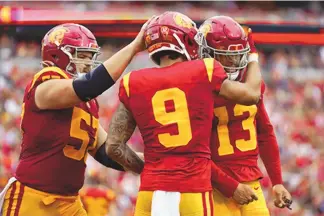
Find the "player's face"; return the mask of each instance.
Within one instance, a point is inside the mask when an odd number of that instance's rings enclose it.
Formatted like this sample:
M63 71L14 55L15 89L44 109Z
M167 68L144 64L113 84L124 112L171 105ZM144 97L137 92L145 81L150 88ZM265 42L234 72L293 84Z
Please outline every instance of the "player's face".
M217 59L223 66L230 67L239 67L242 56L243 55L217 55ZM232 73L230 72L234 72L237 70L233 69L226 69L227 72Z
M91 52L83 51L81 51L77 53L77 58L81 60L83 60L82 63L77 63L76 66L77 72L82 73L86 73L90 72L91 68L92 61L91 61L93 57L93 53Z

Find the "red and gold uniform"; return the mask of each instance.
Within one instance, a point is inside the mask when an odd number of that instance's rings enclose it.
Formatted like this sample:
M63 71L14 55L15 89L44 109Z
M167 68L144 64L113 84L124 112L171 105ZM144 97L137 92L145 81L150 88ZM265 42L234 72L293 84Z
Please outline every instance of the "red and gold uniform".
M87 212L88 216L103 216L108 214L111 203L115 200L115 194L112 190L94 187L87 187L82 189L81 189L80 193L81 199Z
M36 87L47 80L54 79L70 79L69 74L56 67L47 67L37 73L27 87L24 95L21 128L23 134L20 158L15 175L17 181L11 187L6 194L3 212L3 215L32 215L36 216L41 215L85 215L86 213L79 198L78 193L84 182L84 174L86 166L85 162L88 151L95 149L97 142L98 114L98 105L95 99L86 103L82 103L72 108L57 110L39 110L35 103L35 93Z
M269 214L261 187L258 180L263 177L257 163L259 152L266 167L273 184L281 184L282 181L278 146L272 126L264 106L263 95L266 86L262 83L261 91L262 97L257 105L247 106L241 105L227 100L219 96L215 97L214 112L215 117L211 142L212 158L215 163L231 178L238 182L250 185L255 191L258 197L258 201L255 201L247 205L240 206L233 200L225 195L231 196L236 188L227 186L226 178L221 179L214 192L214 207L218 213L213 215L256 216L265 216Z
M213 91L219 91L222 83L227 76L220 64L213 59L206 59L179 63L168 67L144 69L132 72L124 76L121 82L119 95L121 101L133 114L143 138L145 147L144 149L145 163L144 169L141 175L141 181L140 190L137 202L135 215L150 215L151 207L152 193L157 190L181 192L180 212L184 215L193 212L197 212L191 215L206 215L212 211L210 204L211 196L211 172L210 137L213 115Z

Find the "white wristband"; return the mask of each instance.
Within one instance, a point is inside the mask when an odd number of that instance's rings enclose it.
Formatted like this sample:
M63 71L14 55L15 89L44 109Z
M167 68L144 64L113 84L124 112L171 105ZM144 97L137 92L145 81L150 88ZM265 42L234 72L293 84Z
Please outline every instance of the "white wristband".
M253 62L253 61L258 62L258 54L256 53L251 53L250 55L249 53L248 59L248 63Z

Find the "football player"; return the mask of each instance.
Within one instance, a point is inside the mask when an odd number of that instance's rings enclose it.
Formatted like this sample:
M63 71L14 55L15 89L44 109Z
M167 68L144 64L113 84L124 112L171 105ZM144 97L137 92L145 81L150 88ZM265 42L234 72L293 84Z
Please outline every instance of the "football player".
M261 92L261 98L257 105L246 106L229 100L219 95L215 95L214 112L215 118L211 142L212 158L215 163L228 175L233 179L229 181L219 181L214 184L214 208L217 209L217 215L252 216L264 216L269 214L261 187L259 181L262 177L262 173L258 167L257 162L259 152L273 185L273 190L276 197L275 206L282 208L287 206L289 207L291 203L291 196L282 183L281 169L278 145L276 139L273 128L266 111L263 100L263 94L265 90L265 85L262 81ZM214 58L220 62L224 68L230 80L245 81L246 77L246 68L249 61L257 61L258 58L252 37L252 33L250 29L244 30L238 23L231 18L226 16L215 16L205 21L200 28L196 38L199 45L199 56L202 58L210 57ZM241 183L250 186L255 192L259 199L247 205L239 205L247 203L234 202L232 198L235 188Z
M134 55L144 47L143 29L138 35L135 40L102 64L95 68L99 63L95 60L99 52L99 47L95 37L88 29L81 25L68 23L54 27L45 36L42 42L42 63L44 68L36 74L26 88L23 101L21 129L23 133L21 151L18 165L15 174L15 178L10 179L5 189L0 196L0 210L3 210L2 215L31 215L35 216L54 215L87 215L81 203L78 193L84 182L85 163L88 152L98 161L104 165L119 170L125 170L122 166L112 160L106 155L104 143L107 135L99 123L98 118L98 105L95 98L115 83ZM4 198L3 209L1 206Z
M194 39L197 32L196 24L185 15L175 12L165 12L148 23L145 33L145 38L147 49L151 58L161 68L151 68L134 71L125 75L121 81L119 95L121 103L113 116L108 130L107 145L107 154L126 168L136 172L142 169L140 191L138 195L135 211L135 216L162 215L194 215L198 216L212 215L213 211L211 188L211 166L210 139L213 115L213 94L218 94L241 103L254 104L259 100L260 92L261 75L257 67L247 73L246 84L229 80L222 66L212 58L198 60L198 46ZM144 150L145 164L136 164L128 152L126 142L131 136L137 124L143 138L145 146Z

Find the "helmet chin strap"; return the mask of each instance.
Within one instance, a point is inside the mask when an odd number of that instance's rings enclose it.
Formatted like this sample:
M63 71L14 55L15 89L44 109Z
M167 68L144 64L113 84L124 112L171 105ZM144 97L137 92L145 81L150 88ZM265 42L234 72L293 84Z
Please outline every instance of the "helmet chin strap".
M239 75L240 71L241 70L238 70L234 72L226 72L227 76L228 74L228 79L234 81L236 80Z
M186 49L185 45L183 44L178 36L177 34L176 36L175 32L173 35L175 39L176 39L178 43L181 47L183 52L185 55L188 61L189 60L190 62L191 59L189 54Z

